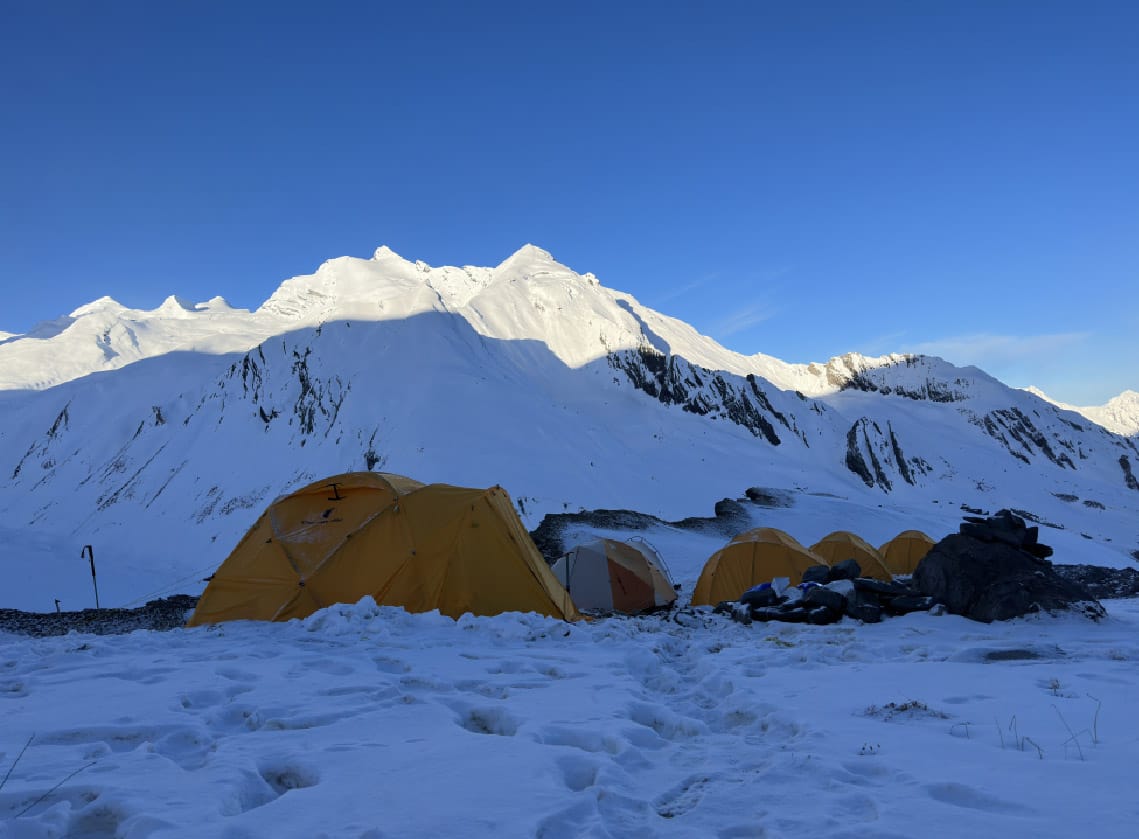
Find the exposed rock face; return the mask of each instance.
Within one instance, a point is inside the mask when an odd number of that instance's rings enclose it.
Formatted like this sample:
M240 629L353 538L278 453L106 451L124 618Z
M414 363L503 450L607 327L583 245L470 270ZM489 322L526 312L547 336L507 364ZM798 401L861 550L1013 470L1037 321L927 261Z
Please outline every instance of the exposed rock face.
M783 443L772 421L795 433L806 446L806 435L788 420L787 416L775 408L761 384L762 380L753 375L741 377L700 367L676 356L666 355L648 347L635 351L625 350L609 353L607 357L610 367L623 373L635 387L666 405L676 405L688 412L713 418L723 418L746 429L776 447Z
M1137 479L1132 471L1131 465L1127 455L1121 455L1119 461L1120 466L1123 471L1125 485L1130 489L1139 490L1139 479Z
M1006 510L988 519L969 517L960 527L961 532L947 537L934 546L914 571L913 582L922 593L944 604L950 612L983 622L1008 619L1035 612L1075 608L1094 618L1105 616L1105 611L1086 589L1060 576L1045 557L1051 554L1051 548L1037 543L1037 529L1026 527L1023 519Z
M1098 599L1134 597L1139 595L1139 570L1132 568L1119 569L1087 565L1060 565L1055 569L1061 576L1083 587Z

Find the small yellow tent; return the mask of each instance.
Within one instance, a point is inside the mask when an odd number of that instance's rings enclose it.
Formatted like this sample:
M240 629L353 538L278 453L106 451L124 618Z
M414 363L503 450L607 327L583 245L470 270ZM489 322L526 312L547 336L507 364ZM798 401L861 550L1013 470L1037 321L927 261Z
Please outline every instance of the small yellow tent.
M901 575L912 575L918 564L935 544L934 540L926 534L918 530L906 530L881 546L878 550L886 567L894 574Z
M281 620L304 617L329 604L356 601L369 594L381 605L401 606L413 613L434 610L455 618L463 614L492 615L507 611L531 611L567 620L580 617L568 595L545 563L516 515L507 493L500 488L472 489L436 484L426 486L402 476L371 473L350 473L318 481L273 502L214 574L188 624L192 626L236 619Z
M858 536L848 531L834 531L810 547L811 551L822 557L826 564L832 566L842 561L853 558L859 563L863 576L889 582L893 577L875 548Z
M713 605L724 600L735 600L751 587L781 577L788 577L793 585L801 581L803 572L810 566L826 564L824 560L807 549L785 532L772 528L758 528L737 535L725 546L711 556L704 566L693 593L692 605Z
M559 581L568 591L578 609L595 609L633 613L670 605L677 599L676 590L666 574L659 554L643 540L628 542L600 538L577 546L554 563L552 570Z

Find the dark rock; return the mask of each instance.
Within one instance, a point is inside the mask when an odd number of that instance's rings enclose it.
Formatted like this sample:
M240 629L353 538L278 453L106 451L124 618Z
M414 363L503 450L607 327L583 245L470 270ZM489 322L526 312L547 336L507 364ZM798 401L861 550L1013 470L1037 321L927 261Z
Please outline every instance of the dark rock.
M1023 519L1007 510L1001 510L996 515L986 519L970 516L959 526L960 534L987 543L999 542L1019 548L1028 542L1027 528Z
M934 606L935 602L932 597L924 596L904 595L892 598L884 604L885 609L892 614L899 615L922 611L927 611Z
M802 582L813 582L822 584L828 582L831 569L825 565L814 565L805 570L802 576Z
M0 631L39 636L64 635L72 631L99 635L128 633L139 629L162 631L183 627L197 602L198 597L184 594L147 602L144 606L133 608L107 608L55 613L33 613L10 609L0 609Z
M848 603L845 614L855 619L860 620L866 623L876 623L881 621L882 609L878 605L866 602L860 602L853 604Z
M769 585L761 587L757 587L747 590L739 599L739 603L753 607L773 606L779 603L780 598L773 588Z
M1087 590L1091 595L1098 599L1131 597L1139 595L1139 570L1132 568L1119 569L1088 565L1057 565L1052 568L1057 574Z
M772 621L794 623L805 623L808 618L808 610L797 604L794 608L784 609L773 607L756 608L751 610L750 615L753 620L763 622Z
M716 518L725 518L733 520L746 519L746 512L742 505L737 501L728 498L724 498L716 502L714 506L714 513Z
M936 545L919 564L913 576L913 582L920 592L946 605L948 611L984 622L1007 619L1042 610L1065 609L1093 601L1084 611L1092 615L1105 613L1088 591L1058 575L1049 562L1021 549L1025 537L1023 520L1008 511L1002 511L986 523L967 522L961 526L961 533L948 536Z
M807 615L807 621L814 625L826 625L836 622L842 618L843 614L843 609L835 609L825 606L817 606L808 610Z
M1054 552L1052 546L1038 543L1027 545L1023 549L1038 559L1046 559L1052 556Z
M896 597L914 592L908 587L898 582L885 582L870 578L857 578L853 581L856 589L860 592L876 595L880 598Z
M846 606L847 598L838 592L819 586L808 588L801 601L809 607L825 607L841 614Z
M841 595L846 599L850 599L856 596L856 589L853 580L844 579L831 582L826 585L827 589L835 592Z
M851 558L842 561L830 567L830 571L828 575L828 582L843 579L855 579L861 576L861 566L855 559Z
M728 613L733 621L746 625L750 625L752 620L750 607L745 606L737 602L733 604L733 608Z
M745 494L749 501L760 506L772 508L785 508L793 506L794 500L790 493L784 490L758 487L750 487L745 490Z

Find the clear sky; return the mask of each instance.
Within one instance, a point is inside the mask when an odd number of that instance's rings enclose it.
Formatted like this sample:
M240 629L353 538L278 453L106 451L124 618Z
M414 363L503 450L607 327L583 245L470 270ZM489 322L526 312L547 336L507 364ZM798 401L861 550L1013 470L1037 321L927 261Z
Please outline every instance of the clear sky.
M337 255L369 256L380 243L427 263L494 265L527 242L740 350L808 362L847 352L921 351L980 366L1016 387L1034 384L1068 403L1095 404L1139 383L1139 2L1001 2L591 2L115 2L6 0L0 17L0 330L20 332L107 293L128 306L152 308L171 292L198 301L221 293L235 305L255 308L283 281Z

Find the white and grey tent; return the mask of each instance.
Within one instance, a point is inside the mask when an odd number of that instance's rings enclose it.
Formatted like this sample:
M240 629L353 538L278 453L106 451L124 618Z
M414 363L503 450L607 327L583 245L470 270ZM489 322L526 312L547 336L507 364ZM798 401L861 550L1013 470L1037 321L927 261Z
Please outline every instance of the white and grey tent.
M565 587L577 608L633 613L671 605L678 597L660 556L648 543L641 540L630 542L599 538L590 542L576 546L553 565L554 574Z

